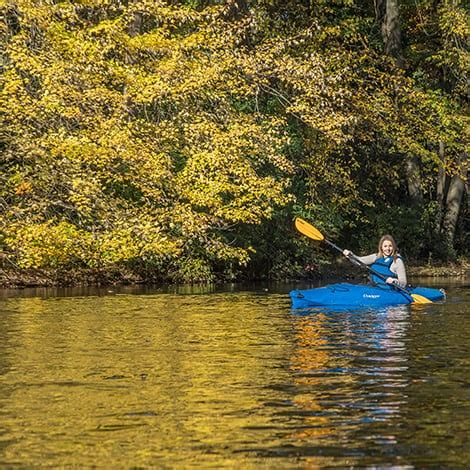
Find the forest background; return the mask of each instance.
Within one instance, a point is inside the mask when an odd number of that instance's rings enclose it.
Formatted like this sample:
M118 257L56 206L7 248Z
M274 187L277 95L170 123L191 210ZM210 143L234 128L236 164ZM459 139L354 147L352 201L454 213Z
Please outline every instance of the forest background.
M49 1L1 0L1 103L0 243L5 284L32 275L52 283L76 283L85 279L184 282L248 279L281 279L318 276L329 261L329 251L294 232L293 220L297 215L310 221L339 244L361 254L375 250L379 235L392 232L407 263L429 263L469 259L468 113L469 13L459 0L258 0L117 1L105 0Z

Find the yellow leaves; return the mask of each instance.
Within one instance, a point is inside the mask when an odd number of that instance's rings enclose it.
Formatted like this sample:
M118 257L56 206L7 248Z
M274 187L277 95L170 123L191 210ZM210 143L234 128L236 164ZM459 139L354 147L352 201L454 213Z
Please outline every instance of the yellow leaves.
M300 117L305 123L314 129L324 134L327 139L329 139L339 146L351 138L344 131L345 127L356 122L354 117L338 111L334 111L328 101L324 100L313 107L310 100L304 101L301 97L286 108L288 112Z
M137 257L139 253L138 248L134 242L131 228L124 228L122 229L115 229L102 234L98 241L99 262L101 265L108 266L121 263Z
M87 265L91 267L106 267L129 262L136 259L151 260L161 260L177 256L181 252L177 241L169 239L151 219L145 217L143 221L133 219L119 222L115 227L105 231L98 231L93 234L77 228L73 225L65 221L54 223L50 221L38 224L27 224L21 223L11 224L5 232L5 242L16 251L18 265L23 268L56 268L74 264Z
M168 72L163 68L160 74L149 74L145 72L139 72L137 67L130 71L125 78L126 90L130 97L136 102L142 104L151 104L156 101L171 97L171 91L165 78L165 76Z
M40 224L30 224L18 223L10 225L6 231L6 242L17 252L17 262L20 267L27 268L53 268L65 265L78 260L87 253L91 239L90 235L85 232L79 230L72 225L66 222L60 222L55 225L51 222L47 222Z
M31 181L29 181L25 175L19 172L11 175L5 182L5 187L4 189L8 192L20 197L27 197L31 193L33 189L33 185Z
M200 30L186 35L182 37L172 37L168 32L160 28L155 30L134 36L128 37L126 44L131 52L142 52L152 55L148 57L163 57L180 56L184 53L189 54L194 51L195 52L202 48L209 48L208 42L210 39L205 31Z
M350 0L337 3L318 1L311 11L302 6L254 2L235 13L229 1L205 7L206 2L131 1L93 0L46 2L16 0L18 27L5 23L5 68L2 74L1 106L5 111L7 160L2 197L11 202L7 223L23 220L22 228L10 231L10 239L24 265L47 265L76 262L90 266L119 265L136 262L169 263L181 258L179 267L187 280L212 276L211 260L246 263L251 253L247 239L237 231L240 224L257 224L272 216L276 208L292 201L291 182L301 201L310 200L325 208L324 220L357 210L374 205L375 181L391 180L390 186L401 185L400 160L385 161L386 152L418 155L423 163L430 164L436 140L446 142L446 157L460 151L462 121L456 122L455 112L444 106L442 97L416 90L416 80L396 70L375 49L374 36L365 37L373 19L361 16ZM460 7L445 1L440 10L440 28L446 49L433 55L434 62L449 68L460 82L467 59L461 46L466 31ZM68 240L74 237L81 248L72 253Z
M15 189L14 192L17 196L21 196L31 192L32 188L32 186L31 182L26 181L22 181Z
M170 38L159 29L153 31L131 37L128 38L127 43L129 49L135 52L139 52L154 53L160 55L164 55L171 54L172 48L175 44L176 40Z
M470 24L468 14L468 10L465 9L463 5L459 5L459 2L450 2L448 1L439 6L439 26L451 41L453 36L454 41L460 39L464 42L466 38L468 39L470 32ZM464 48L464 44L462 44L462 48Z
M214 241L208 246L208 251L213 258L220 261L225 261L230 260L235 261L238 265L243 266L247 265L250 259L250 255L255 251L252 247L247 247L247 249L242 249L238 247L229 246L219 241Z
M92 36L101 36L99 35L108 36L112 36L117 34L119 36L123 35L123 20L119 17L116 19L106 19L101 21L87 30L87 33Z
M25 34L21 37L18 37L11 41L7 48L7 52L12 63L14 63L16 70L25 72L31 75L40 74L44 68L44 64L41 59L43 59L38 55L30 53L27 48L27 38Z
M160 218L148 214L136 213L132 212L122 213L107 230L95 233L93 245L95 263L100 266L112 266L136 260L159 262L176 257L181 254L180 241L169 236L162 228Z
M91 216L92 212L96 206L96 199L100 198L102 190L100 183L95 179L88 177L90 179L86 179L78 177L74 177L71 181L71 189L68 197L70 202L82 216Z
M207 117L200 116L193 122L185 125L185 139L189 145L185 149L186 163L175 179L176 193L180 195L181 199L187 201L196 208L219 219L232 222L257 223L264 217L269 217L272 212L272 204L285 204L290 198L285 192L287 184L281 176L275 178L269 174L277 171L280 175L293 170L291 163L282 154L281 148L287 141L279 131L281 121L275 119L264 122L254 117L235 115L232 121L223 126L218 125Z
M187 283L204 282L211 282L215 281L215 277L211 267L208 261L194 256L189 256L177 260L177 266L178 270L174 278L179 282Z

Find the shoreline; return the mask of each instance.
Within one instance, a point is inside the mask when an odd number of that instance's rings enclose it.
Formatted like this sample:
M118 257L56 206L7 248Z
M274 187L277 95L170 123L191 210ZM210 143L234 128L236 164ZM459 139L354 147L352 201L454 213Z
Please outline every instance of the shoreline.
M0 268L0 288L54 287L73 287L126 285L173 284L177 285L185 283L176 283L139 274L123 268L114 270L79 269L73 270L48 270L32 269L24 270L12 268L8 270L5 266ZM407 269L407 277L436 277L459 278L463 279L470 278L470 258L457 262L441 263L433 265L428 263L422 264L408 264ZM348 280L368 277L366 272L360 271L355 267L341 261L319 272L311 273L305 276L300 276L283 279L268 279L264 278L254 279L241 278L229 282L285 281L285 282L327 279L332 278L336 279L341 278ZM229 281L219 279L212 283L221 284ZM193 284L203 284L207 282L201 282Z

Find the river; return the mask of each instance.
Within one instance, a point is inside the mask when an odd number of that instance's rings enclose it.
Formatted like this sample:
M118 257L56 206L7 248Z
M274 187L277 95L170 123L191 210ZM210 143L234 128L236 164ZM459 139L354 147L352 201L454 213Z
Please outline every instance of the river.
M306 285L230 285L215 287L127 287L0 290L0 467L199 468L318 468L331 467L464 468L470 464L470 347L470 282L464 280L420 279L415 284L447 288L447 302L420 306L396 306L378 310L332 311L318 309L300 313L291 309L287 291Z

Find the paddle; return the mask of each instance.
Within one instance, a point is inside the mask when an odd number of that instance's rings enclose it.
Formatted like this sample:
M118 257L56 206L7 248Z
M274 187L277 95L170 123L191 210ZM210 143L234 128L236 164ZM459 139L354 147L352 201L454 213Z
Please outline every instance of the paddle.
M299 232L314 240L326 242L328 245L342 253L343 250L325 237L319 230L307 222L300 218L295 218L295 226ZM411 293L406 289L396 284L392 284L392 287L398 290L412 302L421 304L432 303L432 301L421 295ZM353 255L347 258L354 263L364 267L376 276L385 281L387 277L376 271Z

